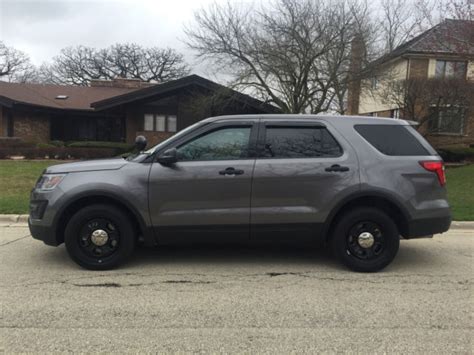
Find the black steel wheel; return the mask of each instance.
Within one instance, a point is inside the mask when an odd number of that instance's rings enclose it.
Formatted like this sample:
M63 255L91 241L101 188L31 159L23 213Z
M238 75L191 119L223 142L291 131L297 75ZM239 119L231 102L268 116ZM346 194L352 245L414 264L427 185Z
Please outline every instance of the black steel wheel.
M135 246L135 232L127 214L115 206L109 205L98 204L85 207L80 210L71 218L66 227L65 234L65 242L67 250L72 259L81 266L88 269L99 270L103 270L113 268L125 260L132 252Z
M384 212L375 208L359 207L345 214L338 220L331 239L332 248L335 255L347 266L354 271L367 272L374 272L382 269L388 265L394 258L398 251L400 238L397 227L393 220Z
M369 221L362 221L356 223L349 231L347 234L347 248L346 253L362 260L370 260L376 258L383 253L385 241L382 229L377 223Z

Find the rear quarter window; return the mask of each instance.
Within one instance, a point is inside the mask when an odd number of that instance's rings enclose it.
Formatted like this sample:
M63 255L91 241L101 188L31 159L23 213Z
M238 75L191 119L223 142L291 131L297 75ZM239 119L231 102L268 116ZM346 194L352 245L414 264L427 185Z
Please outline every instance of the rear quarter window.
M398 125L376 125L372 124L368 125L355 125L354 127L357 132L374 147L380 152L386 155L393 156L422 156L431 155L426 148L422 145L418 139L410 130L414 130L414 128L410 126Z

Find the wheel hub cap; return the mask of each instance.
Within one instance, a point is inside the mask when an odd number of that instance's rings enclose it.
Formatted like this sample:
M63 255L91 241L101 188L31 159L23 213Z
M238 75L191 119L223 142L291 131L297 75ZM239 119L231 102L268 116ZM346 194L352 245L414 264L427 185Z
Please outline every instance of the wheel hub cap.
M97 246L103 246L107 243L108 239L108 234L105 230L101 229L98 229L94 231L91 236L91 241Z
M371 233L367 232L362 232L358 237L358 244L363 248L370 248L374 245L375 239L374 241L374 237Z

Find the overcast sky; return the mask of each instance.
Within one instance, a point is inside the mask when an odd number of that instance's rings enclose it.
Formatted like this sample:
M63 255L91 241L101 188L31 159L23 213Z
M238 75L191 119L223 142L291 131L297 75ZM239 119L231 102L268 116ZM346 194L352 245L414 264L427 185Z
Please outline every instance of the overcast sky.
M172 47L184 53L188 62L195 65L193 55L186 47L181 40L186 37L183 32L183 25L191 23L194 11L215 2L222 2L226 0L63 0L0 0L0 40L13 47L23 51L29 55L33 63L37 65L49 60L58 53L60 49L68 46L83 45L95 47L105 47L118 42L134 42L145 46ZM203 65L193 66L197 74L212 76L210 70Z

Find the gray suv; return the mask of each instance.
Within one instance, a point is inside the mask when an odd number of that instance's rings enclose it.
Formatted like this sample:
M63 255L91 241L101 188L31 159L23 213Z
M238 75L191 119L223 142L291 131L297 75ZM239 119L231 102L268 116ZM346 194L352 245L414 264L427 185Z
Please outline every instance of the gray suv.
M126 158L78 162L52 166L46 169L31 193L29 226L33 237L55 247L64 242L72 259L83 267L90 269L109 269L126 260L137 244L160 245L185 241L240 241L277 243L281 241L324 242L346 266L356 271L371 272L382 269L392 261L397 253L401 236L407 239L429 236L447 231L451 221L450 210L446 197L444 164L433 148L418 134L409 121L363 117L331 117L307 115L244 115L215 117L204 120L180 132L171 138L146 151L144 137L137 138L138 153Z

